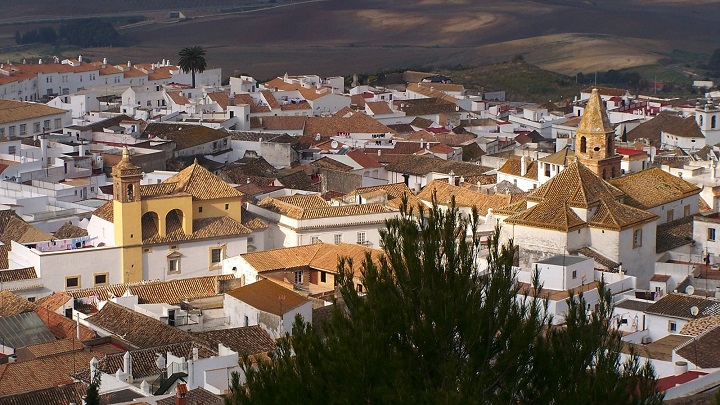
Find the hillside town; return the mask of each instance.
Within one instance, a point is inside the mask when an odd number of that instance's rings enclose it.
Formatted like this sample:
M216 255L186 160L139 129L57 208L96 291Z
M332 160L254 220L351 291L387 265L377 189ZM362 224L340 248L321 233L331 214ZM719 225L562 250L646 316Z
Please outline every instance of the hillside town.
M488 241L499 225L501 242L513 241L517 249L514 266L521 296L531 294L534 274L539 275L548 310L554 326L563 327L570 295L581 293L591 308L598 302L601 281L611 292L614 309L611 328L622 333L623 346L654 366L658 386L668 400L698 394L720 385L720 158L720 93L714 90L692 99L664 99L616 88L590 87L566 102L549 105L507 101L503 91L484 92L429 72L405 71L402 84L375 86L333 77L283 75L264 82L243 74L224 85L220 68L189 72L167 60L139 64L84 60L80 57L0 65L0 404L82 403L89 384L98 379L105 404L221 404L243 359L261 361L273 355L277 339L291 333L294 317L321 328L337 301L338 259L382 258L381 229L407 206L457 208L463 216L478 210L481 245L478 272L487 272ZM353 279L358 294L371 294L358 268Z

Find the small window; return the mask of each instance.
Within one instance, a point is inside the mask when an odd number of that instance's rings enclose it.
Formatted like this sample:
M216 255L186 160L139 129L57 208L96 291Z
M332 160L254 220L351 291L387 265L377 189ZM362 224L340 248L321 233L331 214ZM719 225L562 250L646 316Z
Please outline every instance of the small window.
M151 248L143 248L143 252L146 253L148 253L152 251Z
M109 284L108 283L108 273L103 273L99 274L95 274L94 277L94 286L105 285Z
M364 232L358 232L357 235L357 243L363 245L367 244L366 239L366 233Z
M303 272L301 271L296 271L294 274L294 280L296 284L302 284L303 280Z
M36 301L36 297L32 296L30 297L29 297L26 299L30 302L34 302Z
M254 237L250 236L248 237L247 238L247 243L253 243L254 241Z
M669 323L668 330L671 332L677 332L677 323L673 321L669 321Z
M225 206L225 210L229 210L229 204L226 203Z
M326 279L326 273L324 272L320 272L320 281L324 283L327 282Z
M635 229L633 232L633 248L637 248L642 246L642 230L640 227L639 229Z
M334 237L334 244L336 245L340 245L338 244L342 243L342 234L335 234Z
M686 217L690 216L690 205L685 205L683 211L683 216Z
M577 270L573 270L572 273L572 279L576 279L577 277Z
M363 285L361 284L357 284L356 288L358 292L362 293L363 291Z
M674 211L675 210L671 209L667 211L666 216L666 222L672 222L674 219Z
M311 244L316 244L320 242L320 238L316 236L312 236L311 239Z
M25 135L27 132L27 128L26 130L27 125L25 124L21 124L20 123L19 128L20 135Z
M65 281L66 287L64 288L69 289L79 288L80 286L80 276L66 276Z
M715 230L716 232L715 228L708 228L707 233L707 240L710 241L715 241L716 234Z
M211 249L211 262L214 266L220 263L222 259L222 248L215 248Z
M168 259L168 268L169 272L180 272L180 263L179 259L178 259L172 258L174 259Z
M203 212L203 207L198 207L198 212L201 213Z
M40 132L40 122L34 122L33 125L33 129L34 133L36 133Z
M178 249L178 245L170 245L169 249L172 250L176 250Z
M9 146L8 147L8 154L14 155L16 152L16 147L15 145L11 145Z
M248 316L244 316L244 325L245 327L249 326L249 318Z

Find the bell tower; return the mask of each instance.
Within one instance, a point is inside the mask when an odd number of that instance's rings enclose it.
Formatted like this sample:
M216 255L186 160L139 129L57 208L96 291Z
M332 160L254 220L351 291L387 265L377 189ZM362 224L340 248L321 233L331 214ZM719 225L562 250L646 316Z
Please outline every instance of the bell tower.
M123 147L122 157L119 163L112 168L113 186L113 216L115 244L121 247L121 278L125 283L143 281L142 256L142 239L140 181L142 177L142 170L131 162L127 147Z
M597 89L593 89L576 132L575 147L576 158L584 165L600 177L606 180L620 176L622 155L615 155L615 132L609 120L606 109Z

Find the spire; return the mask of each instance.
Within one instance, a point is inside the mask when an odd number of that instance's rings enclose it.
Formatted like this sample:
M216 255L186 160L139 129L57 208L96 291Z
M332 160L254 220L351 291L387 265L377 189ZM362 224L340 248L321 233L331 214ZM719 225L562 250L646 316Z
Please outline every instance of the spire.
M125 160L129 160L129 151L126 145L123 146L122 155L122 159Z
M605 106L599 93L597 88L593 88L580 122L577 129L577 133L601 133L606 134L614 131L607 114Z
M198 164L197 156L196 158L195 156L193 164L196 165Z

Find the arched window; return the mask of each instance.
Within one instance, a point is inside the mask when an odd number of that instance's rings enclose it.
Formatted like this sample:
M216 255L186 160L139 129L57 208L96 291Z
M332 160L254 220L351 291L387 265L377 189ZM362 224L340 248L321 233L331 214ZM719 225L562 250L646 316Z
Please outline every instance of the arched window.
M603 169L602 173L602 177L603 179L607 179L606 174L606 169Z
M711 118L711 128L714 129L716 128L716 117L714 114Z
M133 184L128 184L127 187L127 197L128 201L130 201L134 200L134 196L133 198L134 193L134 189Z
M611 178L615 178L616 176L615 167L612 167L611 170Z
M702 126L703 124L703 117L701 114L699 117L699 125Z
M587 146L587 142L586 137L582 136L580 140L580 152L582 153L586 153Z

